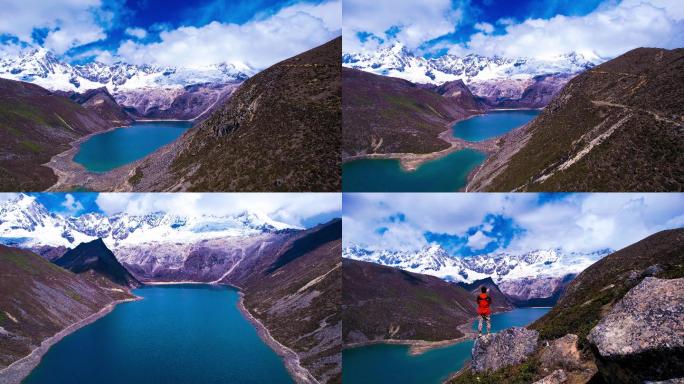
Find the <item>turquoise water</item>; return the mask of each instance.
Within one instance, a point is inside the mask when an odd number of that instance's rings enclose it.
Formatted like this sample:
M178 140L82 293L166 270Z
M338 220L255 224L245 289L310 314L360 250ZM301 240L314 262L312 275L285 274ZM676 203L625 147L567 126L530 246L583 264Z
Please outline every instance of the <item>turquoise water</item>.
M468 119L457 122L453 127L453 136L469 141L481 141L501 135L513 129L523 125L536 117L542 111L536 110L516 110L512 111L492 111L482 115L474 116Z
M102 384L125 383L129 384L242 383L292 383L281 359L259 337L256 331L237 309L238 292L233 288L202 285L172 285L140 288L133 291L144 300L120 304L109 314L89 325L67 336L52 347L26 380L24 384L77 384L95 383Z
M128 127L119 128L93 136L81 144L78 153L74 156L74 161L82 165L88 170L94 172L105 172L140 159L153 152L157 149L173 141L192 126L192 122L184 121L160 121L156 122L136 122Z
M468 340L457 344L430 350L420 355L410 356L408 345L393 345L383 344L367 346L343 351L343 380L345 384L367 384L384 382L396 384L439 384L451 374L459 370L470 357L473 341ZM513 326L522 326L527 325L548 312L551 308L520 308L509 312L492 315L492 331L497 331Z
M464 149L422 164L414 171L408 172L401 169L399 160L389 159L368 159L351 161L343 164L343 192L447 192L456 191L465 186L468 174L477 166L485 160L486 155L479 151Z

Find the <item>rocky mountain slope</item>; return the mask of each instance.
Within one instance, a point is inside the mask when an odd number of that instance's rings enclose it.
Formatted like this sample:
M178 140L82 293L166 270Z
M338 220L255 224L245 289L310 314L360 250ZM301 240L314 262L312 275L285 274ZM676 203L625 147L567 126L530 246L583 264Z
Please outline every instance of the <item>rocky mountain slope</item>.
M265 325L275 339L296 353L300 362L319 383L342 383L341 358L341 331L342 327L340 305L342 284L340 258L342 227L341 219L335 219L329 222L291 236L271 252L265 250L242 263L220 281L240 287L244 293L244 305L250 313ZM307 383L315 381L301 380Z
M447 251L435 243L417 251L370 250L359 246L351 245L343 248L343 257L357 260L361 260L399 268L412 272L432 275L448 281L460 282L469 284L479 280L490 278L496 283L503 293L513 301L523 306L532 304L553 303L568 280L568 275L575 275L611 252L607 249L584 253L565 252L561 249L539 250L521 254L513 254L505 253L464 257L451 257Z
M544 106L550 100L549 95L555 94L569 79L603 61L597 55L573 53L545 60L526 58L485 57L473 54L462 56L449 54L429 59L417 56L410 52L399 42L392 46L369 53L345 53L342 58L344 66L381 75L401 78L415 83L440 85L452 81L461 80L472 90L475 95L483 99L490 106L503 108L522 107L532 108Z
M459 326L468 322L476 316L476 296L457 285L432 276L407 272L403 270L355 260L342 259L342 278L344 289L342 293L343 340L346 345L362 344L375 341L392 340L413 340L436 341L456 339L465 336ZM510 305L492 307L494 311L509 310Z
M9 191L34 191L46 189L58 180L51 169L43 166L53 156L70 148L70 142L85 135L108 129L112 126L110 122L104 120L95 112L87 109L67 98L53 93L36 85L10 80L0 79L0 140L3 144L0 150L0 190Z
M65 95L75 102L96 113L99 117L103 119L113 126L122 126L130 124L133 120L115 100L105 87L88 90L82 94L73 92L65 92Z
M43 341L70 326L98 312L116 300L132 299L131 295L119 286L113 284L101 285L86 275L77 275L53 264L37 255L25 250L0 245L0 382L14 382L15 372L1 370L15 361L26 356Z
M337 191L341 189L340 158L341 113L340 106L341 91L340 72L341 37L323 45L274 65L245 81L230 99L201 124L195 126L173 143L160 149L141 162L131 174L136 176L132 186L134 190L201 191Z
M416 85L406 80L382 76L343 67L342 72L343 89L342 142L342 156L363 155L373 153L429 153L449 148L450 144L439 138L439 134L447 129L447 125L451 122L482 111L481 105L461 81L443 85L435 92Z
M94 279L106 279L116 284L130 288L140 286L140 282L127 271L119 262L111 251L109 250L101 239L97 239L90 242L80 244L73 249L68 250L65 254L53 261L57 265L77 274L89 273Z
M516 307L535 307L554 306L567 286L575 277L577 273L569 273L563 276L550 276L526 277L519 279L506 281L502 281L500 285L508 298Z
M684 178L680 164L684 163L684 143L682 136L684 121L681 101L684 97L684 81L680 75L684 69L684 49L673 50L638 48L585 72L573 79L533 122L515 130L500 139L500 150L489 158L468 184L468 191L681 191Z
M0 77L33 83L50 90L80 93L104 87L114 96L117 102L137 118L161 118L190 119L197 118L219 101L225 100L239 84L256 71L242 64L220 64L197 68L181 68L150 65L135 65L121 62L106 64L95 61L82 65L72 65L61 60L44 48L26 50L18 55L0 58Z
M533 324L532 328L539 330L542 338L548 339L562 336L568 333L577 334L583 344L588 333L614 304L624 296L626 292L648 276L654 276L663 278L684 277L684 229L673 229L659 232L607 256L580 273L566 289L557 304L552 310Z

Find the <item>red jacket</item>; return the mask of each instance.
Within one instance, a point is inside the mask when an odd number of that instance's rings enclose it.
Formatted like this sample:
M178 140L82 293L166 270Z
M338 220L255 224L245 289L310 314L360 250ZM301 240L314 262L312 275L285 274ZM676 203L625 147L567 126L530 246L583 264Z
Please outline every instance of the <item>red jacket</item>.
M477 298L477 300L478 306L477 311L479 315L490 315L491 313L490 306L491 302L491 298L485 293L480 293Z

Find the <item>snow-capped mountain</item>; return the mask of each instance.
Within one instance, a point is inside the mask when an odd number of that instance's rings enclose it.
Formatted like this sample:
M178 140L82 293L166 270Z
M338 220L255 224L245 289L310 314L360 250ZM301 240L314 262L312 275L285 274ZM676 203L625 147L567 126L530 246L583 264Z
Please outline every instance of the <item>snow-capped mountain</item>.
M521 280L526 278L553 277L563 277L569 274L577 274L598 260L611 252L608 248L587 253L565 252L561 249L538 250L521 254L500 253L467 257L452 257L440 246L435 243L416 252L404 251L370 250L354 245L343 248L343 257L347 258L375 263L398 268L412 272L431 275L450 281L470 283L490 277L498 284L502 282Z
M0 77L33 83L50 90L73 91L80 93L90 89L105 87L113 94L147 88L183 88L191 85L211 83L233 83L243 81L256 71L244 65L239 67L226 63L194 69L156 66L152 65L136 65L120 62L109 65L94 61L84 65L72 65L60 60L44 47L31 50L26 50L17 56L0 57Z
M472 54L464 56L458 56L449 54L436 58L429 58L418 57L411 53L399 42L391 46L371 53L344 53L342 62L344 66L383 75L402 78L415 83L421 83L442 84L449 81L462 80L468 85L499 79L510 79L523 80L542 75L557 74L576 74L592 67L604 61L597 55L572 53L545 60L530 58L516 58L488 57Z
M271 219L263 214L247 212L231 216L202 215L198 216L183 216L160 212L143 215L132 215L121 213L110 216L95 213L91 213L73 217L65 217L50 212L32 196L22 195L0 204L0 243L29 248L35 248L44 246L73 248L81 243L101 238L110 249L163 243L182 244L192 244L211 239L242 238L271 233L294 227Z

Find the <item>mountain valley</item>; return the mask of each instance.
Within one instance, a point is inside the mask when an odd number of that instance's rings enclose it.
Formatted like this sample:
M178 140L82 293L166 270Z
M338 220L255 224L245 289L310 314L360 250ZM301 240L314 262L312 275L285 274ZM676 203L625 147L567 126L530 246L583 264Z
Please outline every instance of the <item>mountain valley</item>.
M339 58L341 54L341 38L257 72L251 69L222 64L200 69L166 68L119 63L108 65L96 62L79 66L62 62L47 50L27 51L20 57L7 57L0 60L0 76L3 86L2 97L7 99L7 108L15 108L18 112L7 111L0 121L5 127L3 137L13 144L0 159L0 189L18 191L66 190L143 191L336 191L340 189L339 142L341 131ZM91 134L111 130L116 127L156 120L188 120L196 126L170 144L162 143L151 152L110 170L92 172L72 160L84 141L92 140ZM39 96L46 99L33 106Z
M243 297L240 301L244 315L252 323L266 343L284 359L285 365L295 380L302 383L341 383L340 339L341 327L340 311L341 277L339 257L341 245L341 219L336 219L309 229L298 228L272 220L266 216L249 212L227 216L186 216L158 213L138 216L123 214L108 216L93 213L75 217L65 217L51 213L31 196L22 195L0 205L0 242L16 248L5 248L28 254L34 250L52 259L53 264L38 256L32 256L55 270L58 264L74 272L63 271L74 278L85 279L95 285L123 293L141 284L182 283L226 284L239 288ZM4 290L11 291L11 285Z

